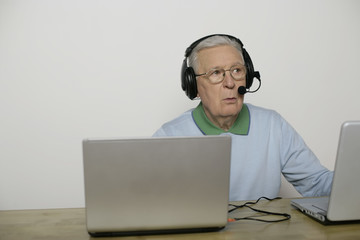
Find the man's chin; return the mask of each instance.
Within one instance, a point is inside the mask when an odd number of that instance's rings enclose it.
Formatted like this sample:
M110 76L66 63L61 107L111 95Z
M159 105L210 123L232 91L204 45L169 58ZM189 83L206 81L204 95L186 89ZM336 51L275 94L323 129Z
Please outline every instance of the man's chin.
M237 106L233 105L234 106L227 106L223 108L222 115L225 117L237 116L240 112L241 110L243 105L239 106L241 107Z

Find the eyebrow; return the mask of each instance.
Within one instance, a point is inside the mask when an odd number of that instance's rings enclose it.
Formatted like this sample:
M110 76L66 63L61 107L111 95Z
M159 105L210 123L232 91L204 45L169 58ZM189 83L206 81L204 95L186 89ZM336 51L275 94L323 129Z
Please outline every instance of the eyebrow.
M211 68L207 71L209 71L217 69L226 69L224 67L216 66ZM240 62L236 62L238 63L235 63L228 68L230 69L232 67L239 65L243 65L244 67L245 64Z

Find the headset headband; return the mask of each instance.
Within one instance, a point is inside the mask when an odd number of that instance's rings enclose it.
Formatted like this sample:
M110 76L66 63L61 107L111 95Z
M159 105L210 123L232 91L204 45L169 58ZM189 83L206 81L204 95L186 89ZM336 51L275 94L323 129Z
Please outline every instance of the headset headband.
M240 39L237 38L233 36L225 34L213 34L201 38L194 42L187 48L185 52L185 56L186 58L189 57L194 48L201 42L206 39L215 36L222 36L227 37L233 40L234 40L239 43L242 49L243 49L243 44Z

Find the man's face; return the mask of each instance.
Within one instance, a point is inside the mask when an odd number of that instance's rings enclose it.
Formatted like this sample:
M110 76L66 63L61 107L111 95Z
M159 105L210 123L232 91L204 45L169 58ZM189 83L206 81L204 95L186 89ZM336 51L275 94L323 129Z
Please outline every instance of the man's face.
M235 81L231 76L229 71L227 71L223 81L216 84L210 83L210 81L203 76L197 77L197 81L198 97L200 97L207 117L214 123L219 126L219 123L231 119L235 120L243 105L244 95L239 95L238 90L239 86L245 86L246 82L245 78L239 81ZM244 64L242 57L238 50L232 46L225 45L223 46L218 46L204 49L198 52L198 68L195 74L201 74L215 68L228 70L235 65Z

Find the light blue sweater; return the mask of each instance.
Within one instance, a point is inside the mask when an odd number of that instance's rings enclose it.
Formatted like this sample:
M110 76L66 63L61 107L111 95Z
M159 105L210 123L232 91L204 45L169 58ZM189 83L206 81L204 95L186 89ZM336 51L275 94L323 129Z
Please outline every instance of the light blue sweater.
M281 173L296 188L298 192L304 196L326 196L330 195L333 173L321 165L318 159L306 145L303 140L299 135L277 112L254 106L250 104L246 104L249 111L248 133L241 135L228 132L220 133L231 135L232 139L231 167L230 184L230 201L245 200L254 200L264 196L271 198L277 197L279 193L281 182ZM193 114L194 109L191 109L173 120L164 124L153 136L155 137L166 136L201 136L205 134L195 122Z

